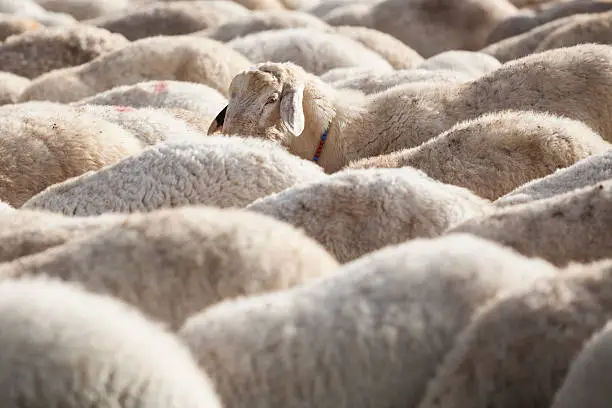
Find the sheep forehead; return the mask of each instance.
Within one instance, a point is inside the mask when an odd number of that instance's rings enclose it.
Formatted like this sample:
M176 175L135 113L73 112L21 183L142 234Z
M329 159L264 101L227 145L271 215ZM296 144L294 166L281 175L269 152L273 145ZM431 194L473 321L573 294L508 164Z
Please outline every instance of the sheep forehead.
M247 96L258 95L264 93L268 90L278 90L280 87L280 81L272 75L259 71L248 71L237 76L233 82L232 87L235 94Z

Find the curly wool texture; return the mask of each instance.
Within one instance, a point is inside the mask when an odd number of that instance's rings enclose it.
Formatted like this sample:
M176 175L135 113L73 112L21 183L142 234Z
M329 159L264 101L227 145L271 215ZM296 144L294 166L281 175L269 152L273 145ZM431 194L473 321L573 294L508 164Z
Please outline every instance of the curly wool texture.
M537 200L544 199L570 192L585 187L599 183L612 178L612 151L607 151L601 154L591 156L577 162L573 165L563 169L561 169L550 175L527 183L512 191L494 202L496 206L502 207L506 206L526 203Z
M68 14L78 20L84 20L91 19L105 15L125 12L134 5L132 0L106 0L102 1L96 0L36 0L45 10Z
M343 35L319 31L307 28L293 28L260 32L238 38L227 43L230 47L243 54L253 62L282 61L290 61L302 67L307 71L316 75L320 75L334 68L356 66L379 68L391 68L390 64L381 56L360 43Z
M418 408L470 407L477 408L497 407L503 408L550 407L556 392L562 384L573 360L583 347L588 339L612 318L612 266L609 261L602 265L579 265L561 272L559 276L541 279L526 287L503 292L475 315L471 322L457 338L453 349L447 354L436 375L428 385L426 394ZM573 407L592 407L592 405L578 405Z
M46 210L71 215L93 215L111 212L145 212L157 209L198 204L220 207L243 207L257 199L286 189L298 184L320 179L326 177L321 168L315 164L298 158L286 152L271 142L236 137L210 136L197 143L178 142L161 144L147 149L140 154L129 157L114 165L101 170L83 175L52 186L28 201L22 208Z
M612 321L609 321L601 330L591 337L573 361L569 371L562 385L556 393L551 408L576 408L580 407L599 408L607 408L612 397L609 388L604 384L609 383L612 373Z
M162 210L145 214L130 214L121 222L75 238L64 244L0 266L0 279L14 279L21 276L45 275L79 283L92 292L111 295L137 307L154 319L162 321L173 329L178 329L188 316L224 299L253 295L259 293L286 289L335 272L339 266L337 261L318 244L291 226L261 215L238 210L223 210L206 207L187 207L179 209Z
M339 89L347 89L357 90L367 95L379 93L398 86L410 84L420 84L427 86L434 84L456 84L466 82L471 79L466 75L448 70L405 69L385 72L364 73L336 81L330 82L333 87Z
M120 34L115 34L103 29L81 25L72 25L74 26L50 28L29 31L22 34L10 37L0 45L0 70L14 73L21 76L32 79L51 71L63 68L77 66L88 62L100 56L125 47L130 42Z
M0 406L7 408L29 407L34 408L53 407L76 408L99 406L111 407L128 406L135 408L183 407L188 408L221 408L221 404L209 380L194 362L189 352L177 338L146 318L136 310L112 298L95 295L80 288L49 279L25 279L0 282L0 380Z
M176 118L186 123L202 135L207 135L208 130L210 127L210 125L215 118L214 116L210 115L203 114L198 112L185 109L177 108L165 108L164 110L171 115Z
M329 24L335 26L345 25L369 27L393 36L426 58L447 50L463 50L474 51L483 47L491 30L506 18L517 13L517 8L505 0L385 0L348 6L334 11L323 18Z
M611 257L612 249L612 213L610 209L612 201L612 180L606 180L596 185L587 187L549 198L502 208L487 216L475 218L450 229L449 232L470 233L502 244L513 248L524 255L541 257L558 266L564 266L571 262L580 262L585 263Z
M208 37L219 41L226 42L230 41L236 38L243 37L247 35L264 31L293 28L308 28L322 31L330 28L328 25L316 17L304 12L285 10L266 10L252 12L247 15L213 28L200 32L194 34Z
M217 90L205 85L191 82L166 80L164 81L145 81L130 85L119 86L86 98L70 103L75 106L86 105L112 105L127 106L135 108L177 108L197 112L203 115L215 117L220 110L227 104L227 99Z
M519 8L531 8L540 6L549 2L551 1L549 0L510 0L510 2L514 5ZM556 0L562 2L568 1L572 1L570 0Z
M38 100L48 100L62 102L72 102L123 85L130 85L149 80L171 80L201 83L215 89L224 95L233 77L239 72L248 68L251 64L245 57L223 44L210 39L185 36L157 36L136 41L114 52L109 53L80 66L58 70L40 76L25 90L21 97L21 101Z
M533 52L540 52L552 49L572 46L585 43L591 43L608 44L612 43L610 36L610 32L612 29L612 11L605 13L590 15L588 19L573 21L561 27L554 31L544 40L543 40ZM612 8L612 3L609 7Z
M280 0L283 5L287 8L291 10L306 10L316 5L321 1L319 0Z
M353 3L358 4L366 4L375 2L380 0L327 0L323 1L319 1L317 4L313 4L305 10L310 14L320 18L323 18L335 10L343 7Z
M496 58L503 63L516 59L522 58L534 53L538 46L557 30L573 22L588 21L591 15L587 14L580 14L551 21L545 24L540 25L526 32L491 44L481 50L481 52L488 54Z
M0 171L0 199L15 207L19 207L27 200L47 187L87 172L113 164L126 157L141 151L141 145L135 137L119 126L84 113L77 113L68 106L45 102L37 102L23 104L5 105L0 108L0 157L4 158Z
M379 156L358 160L348 166L352 168L396 168L409 166L420 169L433 178L442 182L467 188L482 197L494 200L530 181L554 173L557 169L567 167L584 158L612 149L612 144L608 143L581 122L544 113L525 111L502 111L481 116L475 119L458 123L447 131L417 147Z
M283 9L285 8L281 0L233 0L236 2L251 10L257 10L278 9Z
M268 215L303 229L307 234L317 240L342 262L347 262L388 245L397 244L413 238L437 236L452 225L487 213L491 207L489 201L480 198L466 189L437 182L416 169L405 168L401 169L389 169L345 170L326 177L322 180L297 186L258 200L247 206L248 210Z
M562 1L550 1L542 6L534 10L521 10L517 13L508 17L498 24L490 33L487 42L491 44L505 40L514 36L518 36L543 25L569 17L580 15L580 14L587 15L602 13L612 9L612 4L607 0L600 1L594 0L564 0Z
M34 19L46 26L62 26L74 24L76 21L73 17L67 14L48 11L43 8L35 0L21 0L17 1L13 0L0 0L0 12L17 16L25 17Z
M333 27L331 31L345 36L359 42L369 49L384 57L394 69L405 69L414 68L420 63L424 61L422 56L399 40L388 34L372 29L364 27L346 26Z
M82 105L74 107L75 111L88 113L107 121L117 124L132 134L140 141L143 148L166 141L173 142L181 141L196 142L200 141L203 137L203 135L183 121L170 113L162 109L146 108L133 108L122 106Z
M95 217L70 217L45 211L32 211L23 209L7 211L10 207L4 203L0 203L0 263L9 262L19 258L39 253L53 247L58 246L77 238L96 232L102 228L115 225L124 221L125 217L120 215L111 214Z
M126 12L102 17L86 22L92 25L104 28L112 32L121 33L128 39L132 41L148 37L163 35L171 36L188 34L223 24L233 18L249 15L249 10L235 3L226 1L192 1L157 2L143 7L135 7Z
M0 105L11 104L16 103L23 91L28 87L31 82L28 78L23 77L7 72L0 72Z
M9 36L23 33L27 31L36 30L44 27L34 19L29 18L5 13L0 13L0 41L5 41Z
M524 258L500 246L466 234L429 240L419 239L394 247L389 247L348 264L330 276L284 291L219 303L188 319L178 334L188 345L204 370L209 372L224 404L236 408L297 408L306 406L326 408L370 408L415 406L424 390L426 383L462 328L467 325L476 310L503 289L523 286L536 279L555 274L556 269L544 261Z
M460 83L474 80L500 67L501 63L492 56L478 52L460 51L447 51L419 62L409 69L399 69L391 71L371 71L364 70L360 73L356 69L353 74L349 71L343 76L338 70L350 70L346 68L332 70L321 76L321 79L339 89L356 89L368 94L377 93L399 85L421 82L428 83L440 82L445 83ZM330 73L334 74L333 70L338 71L337 75L331 76Z
M391 68L382 68L382 69L366 67L341 67L332 69L319 76L322 81L332 84L336 82L353 79L361 76L365 77L391 73L396 72L413 71L411 70L394 70Z
M433 71L446 70L463 74L470 79L474 80L501 67L502 63L492 56L481 52L477 52L461 50L452 50L443 52L428 58L420 63L416 68Z

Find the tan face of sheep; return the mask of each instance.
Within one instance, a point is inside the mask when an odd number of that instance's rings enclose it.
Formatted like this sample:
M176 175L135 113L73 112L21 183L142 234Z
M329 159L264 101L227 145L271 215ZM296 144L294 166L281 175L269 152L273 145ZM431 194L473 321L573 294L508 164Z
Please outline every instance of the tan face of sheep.
M217 117L209 130L209 134L219 130L228 135L238 135L261 138L276 141L288 147L291 136L300 136L305 129L305 120L303 107L304 83L298 79L294 72L300 70L296 65L286 66L282 64L268 64L264 63L239 74L232 80L229 90L230 97L228 105Z

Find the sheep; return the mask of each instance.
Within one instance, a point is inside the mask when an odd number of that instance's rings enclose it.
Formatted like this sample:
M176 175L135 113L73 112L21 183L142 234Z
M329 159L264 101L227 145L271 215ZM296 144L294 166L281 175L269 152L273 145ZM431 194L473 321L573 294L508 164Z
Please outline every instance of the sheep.
M591 337L573 361L562 385L555 394L551 408L577 408L581 407L598 408L608 408L612 396L607 385L612 374L611 364L612 360L611 350L612 320L610 320L602 329Z
M525 203L541 199L548 198L601 182L612 178L612 151L610 151L588 157L577 162L573 165L563 169L558 170L554 173L548 176L536 179L521 186L496 200L494 204L500 207Z
M297 28L301 27L324 31L329 29L328 25L319 19L313 16L303 12L284 10L265 10L263 11L255 11L224 24L191 34L193 35L204 36L222 42L228 42L236 38L259 32L278 29L293 28Z
M254 201L246 209L276 218L302 229L310 236L319 242L341 262L346 262L383 247L419 237L431 237L439 235L451 226L471 218L488 214L491 209L490 202L475 195L466 189L437 182L419 170L408 168L398 169L358 169L342 171L321 180L299 185Z
M30 83L30 79L8 72L0 72L0 105L16 103L21 94Z
M87 21L87 23L113 32L122 34L131 41L158 35L165 35L169 36L187 34L217 26L227 21L232 17L247 16L250 12L246 8L234 3L226 1L186 1L182 0L169 3L155 3L141 7L136 7L123 13L110 15Z
M497 24L517 11L516 7L506 0L432 0L386 0L377 2L353 5L344 14L337 10L322 19L332 26L345 25L357 25L375 29L391 35L404 43L426 58L447 50L464 50L475 51L483 47L490 32Z
M324 0L326 1L321 1L305 9L308 13L315 16L319 18L323 18L327 15L334 10L354 3L368 5L381 0Z
M504 291L482 308L457 338L453 347L438 368L436 375L429 383L423 400L416 406L420 408L465 407L475 408L496 407L503 408L550 407L556 391L562 384L574 358L580 351L587 340L612 318L610 287L612 268L609 261L603 266L577 266L563 271L557 276L546 277L523 287Z
M327 173L334 173L350 161L345 158L339 158L334 156L371 155L379 153L370 151L356 139L360 134L345 136L350 130L349 126L354 126L356 133L362 131L370 135L370 129L362 124L357 112L350 112L348 106L332 106L335 98L350 101L351 106L362 103L353 91L349 94L341 93L295 64L289 63L263 63L250 70L242 72L232 80L229 91L233 96L228 105L211 124L209 134L216 133L220 127L224 134L241 134L279 141L291 152L305 159L311 159L315 157ZM267 116L272 113L268 107L279 103L281 89L284 96L280 119L283 129L278 129L273 119ZM312 133L312 138L317 137L316 144L324 148L319 153L317 146L310 149L310 136L295 138L284 134L284 129L289 129L293 134ZM374 98L371 102L373 108L387 113L388 107ZM327 123L307 123L305 119L306 114L310 117L311 113ZM342 129L346 144L339 140L339 126L347 126ZM334 110L345 117L339 120L331 117ZM304 111L303 107L316 107L320 112ZM320 139L324 144L318 142L323 134L327 139ZM332 121L336 122L331 126L326 125ZM384 130L388 130L388 126L383 126ZM395 97L392 102L397 105ZM253 96L258 97L255 102ZM346 108L346 112L339 110Z
M76 20L68 14L48 11L43 8L35 0L0 0L0 12L17 16L25 17L34 19L46 26L62 26L75 24Z
M471 79L475 79L497 69L503 64L494 57L485 53L460 50L452 50L443 52L428 58L420 63L414 68L434 71L443 70L447 70L464 74Z
M375 23L372 14L372 8L377 3L359 1L355 3L348 3L333 9L323 16L322 20L331 25L336 26L358 26L370 28L375 27Z
M331 84L347 80L354 80L362 77L367 78L371 76L376 76L380 74L384 75L387 74L392 74L399 71L410 71L408 70L395 70L392 68L384 68L380 69L367 67L358 67L341 67L332 69L319 76L322 81Z
M71 106L94 105L113 105L126 106L134 108L143 108L147 107L168 109L175 108L190 110L206 116L215 117L220 110L227 104L227 99L217 90L205 85L191 82L168 80L141 81L131 85L117 86L97 94L72 102Z
M446 233L459 232L470 233L508 246L527 256L536 256L541 257L558 266L564 266L571 262L587 263L612 256L612 240L609 235L612 223L612 214L609 210L612 194L612 180L607 180L600 183L541 200L500 208L488 215L473 218L448 229Z
M332 275L283 291L220 302L188 319L178 333L190 348L204 370L209 372L223 403L234 408L296 408L300 407L339 408L382 408L415 406L436 366L451 347L454 338L479 307L505 288L519 287L559 272L542 260L524 258L501 246L466 235L451 237L415 240L375 252L344 266Z
M172 330L178 330L189 316L221 300L286 289L335 273L339 267L338 262L317 243L289 225L264 216L240 210L219 209L207 207L184 207L127 215L123 222L74 238L66 243L26 257L21 257L10 263L0 264L0 281L24 277L44 275L83 285L89 291L112 296L137 307L152 319L161 321Z
M608 143L581 122L545 113L525 111L503 111L484 115L474 119L458 123L447 131L417 147L398 151L389 154L362 159L350 164L349 168L389 168L410 166L421 170L438 181L467 188L483 198L494 200L530 181L553 173L556 169L567 167L584 158L612 149L612 144Z
M476 52L462 51L447 51L420 62L413 69L383 70L375 70L363 68L339 68L329 71L319 77L324 81L330 83L336 88L347 89L356 89L368 94L377 93L398 85L417 82L465 82L475 79L500 67L501 63L490 55Z
M307 71L316 75L320 75L333 68L356 66L379 68L392 68L390 64L381 56L360 43L343 35L326 32L321 32L306 28L292 28L260 32L235 39L227 43L233 49L243 54L250 60L254 62L279 61L289 61L299 65Z
M257 10L278 9L285 9L282 0L232 0L238 3L251 10Z
M154 146L104 169L82 175L51 186L26 202L22 208L45 210L71 215L93 215L112 212L146 212L161 208L200 204L224 208L231 207L244 207L258 198L280 191L301 183L321 179L326 176L318 166L287 153L272 142L234 137L215 136L202 138L199 143L169 142Z
M305 10L313 7L319 4L320 0L280 0L283 5L283 6L290 10Z
M8 204L4 202L0 201L0 213L3 212L10 211L14 211L15 209L11 206Z
M507 38L483 48L480 52L488 54L496 58L503 63L516 59L522 58L534 53L535 49L552 33L571 22L586 21L591 17L587 14L581 14L560 19L544 24L522 34Z
M30 18L12 15L13 14L8 14L0 13L0 42L4 41L10 36L23 33L27 31L35 30L39 29L43 26L35 20Z
M177 338L130 306L110 297L93 294L77 286L45 278L0 281L0 360L0 406L7 408L28 407L32 408L61 407L65 408L104 407L160 408L164 407L221 408L221 403L207 375L199 369L189 351Z
M606 12L612 9L612 4L607 0L600 1L596 0L573 0L560 3L554 2L549 2L550 6L541 8L537 10L522 11L500 22L491 32L487 40L487 44L492 44L508 38L514 36L522 34L539 26L553 21L571 16L582 14L590 14Z
M33 79L52 70L84 64L100 56L121 49L130 42L120 34L113 34L106 30L82 25L75 26L48 28L34 30L10 37L0 45L0 70L11 72L29 79Z
M586 19L570 22L554 31L538 45L534 52L540 52L556 48L567 47L574 45L585 43L595 43L608 44L612 43L610 36L610 31L612 27L612 11L603 13L595 14ZM612 9L612 3L610 5Z
M407 69L414 68L425 60L418 53L391 35L372 29L364 27L344 26L333 27L334 32L348 37L359 42L371 50L385 58L394 69Z
M540 5L549 3L551 0L510 0L510 2L518 8L525 8L529 7L531 8L540 6ZM571 1L573 0L553 0L553 1L558 2L562 2Z
M124 222L125 216L114 214L109 214L96 217L89 217L67 216L46 211L41 211L21 209L17 210L13 209L5 203L1 203L0 218L0 263L10 262L19 258L43 252L48 249L64 244L72 240Z
M0 171L0 199L14 207L19 207L27 200L47 187L75 176L107 166L141 150L140 144L134 136L116 125L87 114L78 113L66 106L48 103L8 105L0 106L0 157L4 158Z
M457 83L468 82L471 78L467 75L458 71L444 70L410 69L404 70L397 70L389 72L363 73L359 75L354 75L345 79L334 81L329 83L335 88L345 90L357 90L367 95L382 92L399 85L410 84L420 84L427 85L439 83Z
M106 0L102 1L90 0L37 0L42 7L48 11L57 12L68 14L78 20L87 20L106 15L125 12L132 6L131 0Z
M122 106L86 105L82 105L73 108L78 112L84 112L118 125L125 129L135 136L141 143L142 148L160 143L166 141L183 141L198 142L203 136L203 135L183 121L163 109L145 108L134 108Z
M535 16L535 11L532 9L520 9L517 13L511 15L497 24L489 34L485 43L488 46L528 32L546 23L539 23Z
M210 133L238 134L274 140L286 147L289 151L306 159L312 159L317 151L318 163L329 173L335 172L355 160L417 146L447 130L458 122L496 111L529 109L538 112L547 112L583 122L607 141L612 141L612 125L608 113L612 108L612 46L589 44L547 51L505 64L496 70L477 79L463 84L434 84L427 86L412 84L397 86L366 98L336 90L294 64L288 63L264 63L237 75L230 85L230 102L211 125Z
M149 80L174 80L200 83L210 86L225 95L228 86L233 76L242 70L248 68L251 64L244 56L220 43L210 39L185 36L156 36L135 41L120 49L101 56L88 63L75 67L56 70L38 77L22 94L20 101L41 100L48 100L67 103L72 102L121 85L130 85Z
M210 115L203 114L199 112L185 109L181 108L164 108L164 111L168 113L177 119L181 120L187 124L202 135L206 135L208 131L210 124L214 120L214 116Z

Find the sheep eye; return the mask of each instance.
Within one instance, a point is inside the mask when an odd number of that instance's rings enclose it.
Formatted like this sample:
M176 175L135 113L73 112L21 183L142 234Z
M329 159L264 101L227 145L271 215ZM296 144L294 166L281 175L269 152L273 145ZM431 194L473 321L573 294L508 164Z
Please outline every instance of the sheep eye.
M273 95L269 97L266 103L267 104L271 104L276 102L279 98L278 94L273 94Z

